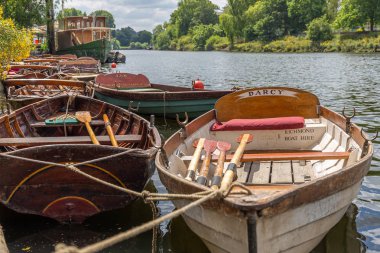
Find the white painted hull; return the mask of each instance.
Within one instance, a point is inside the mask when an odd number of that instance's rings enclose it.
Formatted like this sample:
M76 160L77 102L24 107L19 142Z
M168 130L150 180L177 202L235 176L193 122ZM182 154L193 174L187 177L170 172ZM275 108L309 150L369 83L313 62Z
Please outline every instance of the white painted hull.
M257 238L252 238L255 242L257 246L257 252L262 253L274 253L278 252L299 253L304 253L309 252L317 246L331 228L342 218L352 201L356 196L362 183L360 182L355 185L321 200L292 209L270 218L258 218L256 225L256 230ZM235 216L228 216L215 210L211 210L200 207L196 207L183 215L184 219L187 224L203 241L212 253L224 253L229 252L238 253L248 253L248 237L247 218L243 216L239 217ZM184 205L186 202L178 200L175 204L178 208Z

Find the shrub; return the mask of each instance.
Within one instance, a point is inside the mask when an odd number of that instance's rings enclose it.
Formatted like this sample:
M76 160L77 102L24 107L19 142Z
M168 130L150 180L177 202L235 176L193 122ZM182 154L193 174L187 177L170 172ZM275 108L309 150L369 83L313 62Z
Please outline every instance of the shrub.
M192 42L192 37L189 35L184 35L186 36L181 36L178 40L176 47L177 50L184 51L190 51L194 50L195 46Z
M224 37L221 37L217 35L213 35L206 41L205 50L211 51L212 50L225 50L229 45L229 43L228 38Z
M16 27L11 19L3 19L2 14L3 12L0 6L0 80L2 77L2 73L7 69L10 62L13 61L19 61L29 56L30 52L33 48L32 36L30 32L24 29L20 29L16 28Z
M332 30L331 25L330 25L325 17L321 17L313 20L307 25L307 38L313 41L314 42L318 42L330 40L333 38Z

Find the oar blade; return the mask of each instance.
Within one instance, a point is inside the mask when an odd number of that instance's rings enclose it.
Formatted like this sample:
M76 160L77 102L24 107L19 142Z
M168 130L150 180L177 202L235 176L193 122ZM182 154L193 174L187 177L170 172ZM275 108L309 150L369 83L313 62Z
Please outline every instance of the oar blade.
M204 150L207 152L211 153L215 151L217 147L217 142L212 140L207 140L206 138L204 145Z
M81 122L91 122L92 118L91 119L91 115L89 111L77 111L75 114L76 119Z
M217 143L217 147L219 151L229 151L231 148L231 144L227 142L219 141Z

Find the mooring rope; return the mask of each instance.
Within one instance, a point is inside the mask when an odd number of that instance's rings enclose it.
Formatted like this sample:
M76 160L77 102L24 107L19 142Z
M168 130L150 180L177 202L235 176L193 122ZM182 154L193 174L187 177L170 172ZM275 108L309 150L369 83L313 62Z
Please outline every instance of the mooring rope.
M125 232L122 232L116 235L104 240L85 247L80 249L74 246L67 246L64 244L57 244L55 248L55 253L95 253L128 239L150 230L154 227L167 220L177 217L191 209L202 204L203 203L212 199L218 198L222 193L219 189L218 191L213 191L199 199L171 213L167 214L149 222L139 226L131 229Z

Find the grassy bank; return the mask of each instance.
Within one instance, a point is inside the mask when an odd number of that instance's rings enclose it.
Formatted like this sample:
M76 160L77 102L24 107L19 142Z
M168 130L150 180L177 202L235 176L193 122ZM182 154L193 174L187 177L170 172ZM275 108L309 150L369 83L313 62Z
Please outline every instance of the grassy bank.
M238 52L254 52L258 53L262 52L285 53L328 52L342 52L365 53L380 52L380 35L376 34L369 34L360 36L335 35L333 39L328 41L317 43L307 39L304 37L299 37L289 36L282 39L269 42L254 41L243 43L236 43L231 51ZM210 51L229 51L229 44L226 37L212 36L205 42L205 50ZM169 50L186 51L194 51L196 47L192 43L191 39L183 37L171 43Z

